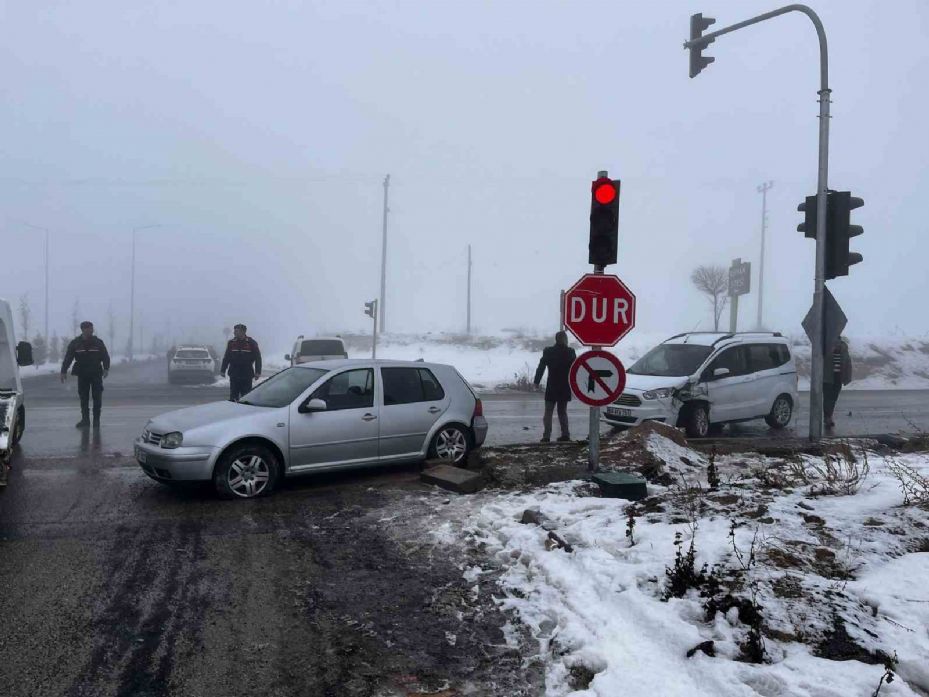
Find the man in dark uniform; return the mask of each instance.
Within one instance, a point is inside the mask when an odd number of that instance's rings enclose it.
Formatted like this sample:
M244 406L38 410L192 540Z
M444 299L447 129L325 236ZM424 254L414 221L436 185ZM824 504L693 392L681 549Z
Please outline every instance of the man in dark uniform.
M230 401L236 401L252 389L253 379L261 375L261 355L257 342L246 335L247 327L243 324L236 324L234 328L234 338L228 342L222 363L220 374L224 378L228 369L230 384Z
M102 402L103 379L107 377L110 366L110 358L104 342L94 335L94 327L91 322L85 321L80 324L81 334L69 343L61 368L61 381L66 382L68 368L73 364L72 374L78 377L78 391L80 399L82 418L75 426L79 428L87 428L90 424L89 400L92 393L93 399L93 428L99 428Z
M846 338L840 337L833 348L831 355L827 355L825 368L826 378L824 386L824 422L827 429L834 428L835 424L833 417L836 403L842 388L850 383L852 379L852 366Z
M543 420L543 433L542 442L550 442L553 412L557 406L561 435L557 440L563 442L570 441L567 404L571 399L571 389L569 383L569 374L570 368L576 357L575 350L569 347L566 333L560 330L555 337L555 344L545 348L535 375L534 383L538 388L544 372L548 368L548 378L545 393L545 410Z

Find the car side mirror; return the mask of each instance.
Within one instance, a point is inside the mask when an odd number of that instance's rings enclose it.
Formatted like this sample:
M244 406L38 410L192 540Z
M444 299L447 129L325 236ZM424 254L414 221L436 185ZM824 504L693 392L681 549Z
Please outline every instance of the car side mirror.
M284 359L286 361L291 361L291 355L289 354L285 354Z
M298 409L299 413L309 413L325 411L329 408L324 400L316 398L318 399L311 399L302 404Z
M729 376L731 371L727 368L722 367L714 369L713 374L712 373L714 379L720 379L724 377Z
M16 345L16 357L17 365L21 367L29 366L33 365L33 348L30 342L22 341Z

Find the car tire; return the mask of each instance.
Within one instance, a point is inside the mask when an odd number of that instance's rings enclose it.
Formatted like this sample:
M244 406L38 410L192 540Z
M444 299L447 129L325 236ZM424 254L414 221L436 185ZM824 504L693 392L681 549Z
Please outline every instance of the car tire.
M230 449L222 455L214 471L213 481L215 489L221 497L229 499L241 499L258 498L270 494L276 487L280 478L281 466L275 454L268 447L258 444L244 444Z
M685 420L685 430L688 437L693 438L704 438L709 435L710 429L709 411L706 405L701 404L697 404L689 407Z
M777 397L772 406L770 413L764 417L769 427L779 430L787 427L792 419L793 407L792 400L786 395L782 394Z
M471 436L464 427L454 424L447 424L439 429L433 438L429 450L429 458L445 460L451 464L456 465L466 462L471 448Z
M16 426L12 434L10 442L11 446L16 446L21 441L25 428L25 409L20 408L18 415Z

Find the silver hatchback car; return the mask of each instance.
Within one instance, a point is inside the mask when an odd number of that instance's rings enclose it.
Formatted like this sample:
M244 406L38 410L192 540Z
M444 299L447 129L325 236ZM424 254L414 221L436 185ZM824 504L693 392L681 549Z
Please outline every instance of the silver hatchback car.
M283 370L257 386L238 402L217 402L169 412L150 420L135 444L135 457L146 474L162 483L212 480L219 494L231 498L251 498L271 493L284 476L384 463L415 461L434 456L455 463L464 461L470 450L483 444L488 428L479 398L453 366L420 362L368 360L330 360L303 364Z

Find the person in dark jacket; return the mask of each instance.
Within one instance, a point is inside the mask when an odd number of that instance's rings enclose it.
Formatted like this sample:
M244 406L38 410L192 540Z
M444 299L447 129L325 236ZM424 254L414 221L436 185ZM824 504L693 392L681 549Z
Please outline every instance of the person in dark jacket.
M836 403L842 388L852 382L852 366L846 338L840 337L833 348L831 355L827 355L825 368L826 378L824 382L824 420L826 428L833 428L835 424L833 417Z
M89 400L93 396L93 428L99 428L102 403L103 379L107 377L110 366L110 358L104 342L94 334L93 322L85 321L80 324L81 334L69 343L61 368L61 381L66 382L69 367L73 364L72 374L78 377L78 388L82 417L75 427L86 429L90 424Z
M223 359L220 374L224 378L228 369L230 384L230 401L236 401L251 390L254 378L260 377L262 367L260 350L256 341L246 335L247 327L243 324L236 324L234 328L234 338L229 341Z
M571 389L569 383L569 370L576 357L575 350L569 347L566 333L560 330L555 336L555 344L544 349L533 382L538 388L546 368L549 372L545 393L545 410L543 420L543 433L542 442L549 442L551 438L553 412L557 407L561 436L557 440L563 442L570 441L567 405L571 398Z

